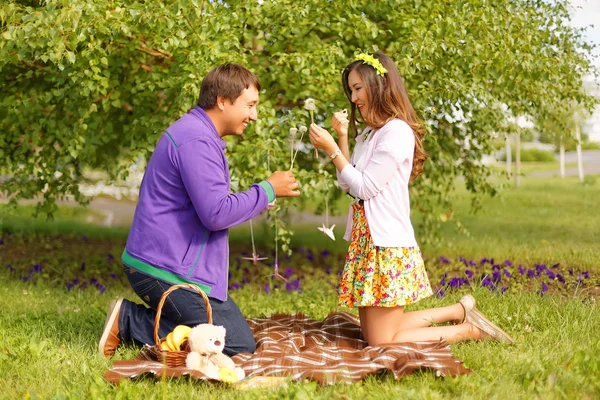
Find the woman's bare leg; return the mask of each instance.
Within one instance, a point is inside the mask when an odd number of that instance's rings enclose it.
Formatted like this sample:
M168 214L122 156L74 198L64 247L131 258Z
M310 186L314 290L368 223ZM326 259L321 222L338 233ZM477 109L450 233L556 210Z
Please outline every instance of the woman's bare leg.
M386 343L394 343L424 341L435 341L443 339L449 343L454 343L467 340L475 340L483 338L482 332L476 327L468 323L456 325L436 327L416 327L408 329L399 329L398 326L406 326L404 319L404 307L394 307L390 308L380 307L364 307L365 325L369 334L368 339L369 345L378 345ZM409 322L415 322L414 316L409 316ZM422 320L422 317L415 320Z
M365 307L359 307L359 314L360 322L363 338L368 342L367 320L365 309Z
M402 322L398 329L401 330L408 330L416 328L420 328L429 327L433 324L448 322L459 322L464 320L465 316L465 312L464 307L459 303L449 306L428 309L403 313Z

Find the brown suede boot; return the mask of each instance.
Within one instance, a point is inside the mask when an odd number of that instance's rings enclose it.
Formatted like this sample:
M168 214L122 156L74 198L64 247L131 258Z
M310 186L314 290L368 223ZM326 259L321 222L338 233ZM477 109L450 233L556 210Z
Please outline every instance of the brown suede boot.
M119 334L119 328L118 323L121 305L123 301L123 298L119 298L110 302L106 319L102 335L99 344L99 352L101 356L108 357L112 356L120 343Z

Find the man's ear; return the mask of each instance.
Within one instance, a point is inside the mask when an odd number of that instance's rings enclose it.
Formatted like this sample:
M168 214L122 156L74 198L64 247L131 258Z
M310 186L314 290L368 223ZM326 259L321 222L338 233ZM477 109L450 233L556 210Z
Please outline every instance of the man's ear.
M219 110L223 111L225 107L225 104L230 101L226 98L222 96L217 96L216 105Z

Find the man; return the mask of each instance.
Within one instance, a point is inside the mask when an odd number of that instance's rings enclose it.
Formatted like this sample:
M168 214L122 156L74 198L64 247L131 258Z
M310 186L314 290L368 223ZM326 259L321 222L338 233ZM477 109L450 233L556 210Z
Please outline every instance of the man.
M276 172L265 181L253 185L245 192L231 193L228 165L224 152L226 145L222 137L229 135L241 135L249 123L256 120L260 86L257 77L241 65L225 64L210 71L202 82L197 106L174 123L162 134L145 171L133 222L122 258L126 275L134 291L150 308L121 298L111 302L99 346L100 354L107 357L112 355L121 341L138 345L154 344L154 321L158 304L163 293L175 284L190 283L197 285L209 296L213 315L213 324L226 327L225 353L230 356L243 352L253 352L256 346L252 333L238 307L227 294L228 280L228 229L258 215L277 197L299 196L298 185L290 171ZM178 325L194 326L208 321L203 298L196 292L184 288L171 292L162 308L159 336L164 337Z

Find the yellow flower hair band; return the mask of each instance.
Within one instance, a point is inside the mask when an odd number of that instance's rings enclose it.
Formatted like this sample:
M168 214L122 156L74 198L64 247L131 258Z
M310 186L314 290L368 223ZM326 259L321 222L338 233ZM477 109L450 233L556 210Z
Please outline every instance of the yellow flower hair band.
M363 61L363 64L366 64L371 66L376 70L377 74L383 77L388 71L382 64L380 61L373 56L365 53L360 53L355 59Z

